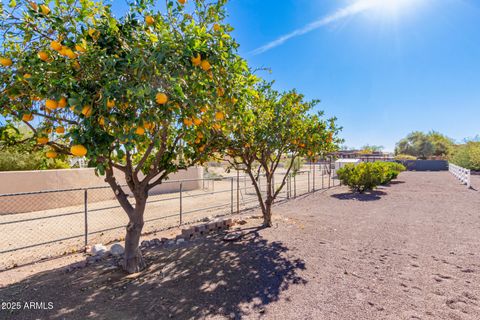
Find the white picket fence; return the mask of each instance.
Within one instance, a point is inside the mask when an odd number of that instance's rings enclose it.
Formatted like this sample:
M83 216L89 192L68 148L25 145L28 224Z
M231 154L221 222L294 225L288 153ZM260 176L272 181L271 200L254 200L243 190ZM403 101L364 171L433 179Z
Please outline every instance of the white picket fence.
M449 163L449 171L458 179L469 188L470 188L471 184L471 180L470 178L471 174L469 169L466 169L462 167Z

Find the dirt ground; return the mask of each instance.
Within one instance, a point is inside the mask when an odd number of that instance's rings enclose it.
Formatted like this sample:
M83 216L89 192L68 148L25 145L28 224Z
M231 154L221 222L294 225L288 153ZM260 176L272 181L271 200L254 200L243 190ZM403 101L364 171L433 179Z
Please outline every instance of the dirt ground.
M258 229L260 219L250 219L242 227L246 235L238 242L223 242L218 234L188 242L184 245L146 251L148 270L129 277L104 263L67 273L63 269L51 269L53 265L64 266L71 257L48 262L44 268L38 265L32 274L27 267L0 273L0 301L2 305L0 319L367 319L480 319L480 192L461 186L448 172L405 172L392 184L365 195L353 195L344 187L320 191L276 206L274 212L274 228ZM44 302L45 310L25 310L24 302ZM23 310L7 311L5 302L20 302ZM52 309L48 309L48 302L53 302Z

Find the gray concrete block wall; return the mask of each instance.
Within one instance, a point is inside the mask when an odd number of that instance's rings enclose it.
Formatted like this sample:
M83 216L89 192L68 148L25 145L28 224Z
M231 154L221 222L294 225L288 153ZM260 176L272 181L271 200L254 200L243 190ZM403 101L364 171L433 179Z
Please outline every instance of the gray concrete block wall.
M448 171L448 161L444 160L399 160L401 161L396 161L401 163L410 171Z

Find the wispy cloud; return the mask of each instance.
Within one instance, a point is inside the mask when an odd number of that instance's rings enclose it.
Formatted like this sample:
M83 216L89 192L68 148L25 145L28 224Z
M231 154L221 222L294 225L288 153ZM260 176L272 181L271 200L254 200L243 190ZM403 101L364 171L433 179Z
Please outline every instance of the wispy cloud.
M332 23L342 19L362 12L367 10L371 8L375 5L376 0L365 0L361 1L358 1L348 6L338 10L330 15L323 17L309 24L290 33L284 35L256 49L251 52L254 56L265 52L282 44L291 39L305 34L315 30L321 27Z

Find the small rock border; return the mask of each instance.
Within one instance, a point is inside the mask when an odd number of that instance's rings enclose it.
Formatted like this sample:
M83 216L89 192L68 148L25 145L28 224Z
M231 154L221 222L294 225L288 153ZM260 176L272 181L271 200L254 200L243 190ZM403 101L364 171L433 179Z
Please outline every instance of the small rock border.
M229 229L235 224L244 224L247 222L243 219L237 220L229 219L216 219L212 221L198 225L194 225L188 228L181 230L181 234L176 236L174 239L164 238L156 238L149 240L143 240L140 245L140 250L143 251L148 248L161 248L159 247L171 248L177 245L181 245L187 242L215 232L221 232ZM111 270L119 268L123 262L123 257L124 247L119 243L115 243L108 250L104 245L100 244L86 247L86 251L90 254L85 261L81 261L68 266L64 271L68 273L99 262L110 257L114 257L108 262L107 270Z

